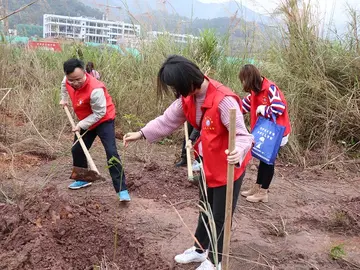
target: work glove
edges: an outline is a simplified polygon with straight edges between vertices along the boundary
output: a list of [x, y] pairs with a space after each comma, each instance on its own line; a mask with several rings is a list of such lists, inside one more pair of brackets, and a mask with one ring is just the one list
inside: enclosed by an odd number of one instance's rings
[[256, 114], [262, 114], [260, 115], [265, 116], [265, 113], [266, 105], [259, 105], [256, 110]]
[[192, 149], [192, 142], [190, 139], [186, 141], [186, 146], [185, 144], [186, 148], [188, 148]]
[[132, 132], [126, 133], [123, 137], [123, 146], [127, 146], [128, 144], [128, 142], [130, 142], [138, 140], [144, 137], [143, 133], [140, 131], [136, 132]]
[[81, 130], [80, 126], [78, 125], [77, 125], [71, 129], [73, 130], [71, 131], [76, 132], [80, 132]]
[[68, 106], [68, 102], [65, 100], [61, 100], [59, 103], [59, 105], [64, 106], [62, 107]]
[[237, 165], [241, 163], [242, 162], [241, 157], [242, 159], [242, 154], [239, 148], [237, 147], [235, 147], [235, 148], [230, 154], [228, 149], [225, 150], [225, 153], [227, 156], [228, 163], [231, 164]]

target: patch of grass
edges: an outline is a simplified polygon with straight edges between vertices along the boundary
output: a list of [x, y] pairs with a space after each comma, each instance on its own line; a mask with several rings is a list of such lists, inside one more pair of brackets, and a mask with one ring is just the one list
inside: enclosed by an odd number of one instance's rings
[[336, 260], [343, 259], [346, 255], [344, 248], [344, 245], [342, 244], [334, 246], [333, 246], [330, 251], [330, 257], [334, 260]]
[[329, 220], [328, 222], [328, 226], [330, 231], [335, 231], [341, 233], [347, 234], [351, 234], [356, 233], [358, 226], [359, 226], [357, 221], [355, 218], [349, 211], [341, 209], [338, 209], [333, 212], [332, 216]]
[[288, 234], [286, 227], [286, 220], [284, 220], [280, 215], [280, 221], [276, 223], [275, 224], [271, 222], [269, 223], [264, 223], [266, 228], [269, 230], [269, 234], [272, 235], [279, 237], [286, 237]]

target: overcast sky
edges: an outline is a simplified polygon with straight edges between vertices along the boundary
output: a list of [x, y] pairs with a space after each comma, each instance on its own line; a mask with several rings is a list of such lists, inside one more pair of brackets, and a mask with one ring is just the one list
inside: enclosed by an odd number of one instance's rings
[[[340, 27], [345, 25], [348, 18], [346, 11], [346, 7], [347, 3], [352, 7], [356, 9], [360, 12], [360, 0], [311, 0], [311, 2], [314, 7], [318, 7], [318, 9], [321, 13], [319, 19], [323, 24], [325, 20], [327, 23], [332, 16], [334, 22], [336, 26]], [[281, 1], [282, 0], [238, 0], [238, 2], [247, 7], [259, 13], [264, 14], [274, 11], [274, 10]], [[204, 2], [227, 2], [230, 0], [198, 0]]]

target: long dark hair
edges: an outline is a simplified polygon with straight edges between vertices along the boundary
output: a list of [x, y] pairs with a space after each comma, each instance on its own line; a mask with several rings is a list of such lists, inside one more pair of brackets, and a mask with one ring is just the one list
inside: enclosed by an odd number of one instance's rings
[[187, 96], [196, 89], [200, 88], [204, 80], [204, 75], [196, 64], [186, 58], [182, 56], [177, 55], [169, 56], [163, 64], [158, 73], [157, 80], [157, 93], [159, 98], [163, 98], [166, 93], [167, 95], [170, 91], [174, 93], [175, 97], [178, 98], [181, 96], [185, 97]]
[[261, 75], [259, 71], [254, 65], [250, 64], [245, 64], [241, 69], [239, 74], [239, 78], [241, 82], [243, 85], [244, 91], [249, 93], [252, 91], [256, 92], [254, 93], [258, 93], [261, 91], [262, 83], [262, 79]]
[[86, 72], [88, 73], [92, 73], [90, 72], [94, 69], [94, 65], [93, 62], [88, 62], [86, 66]]

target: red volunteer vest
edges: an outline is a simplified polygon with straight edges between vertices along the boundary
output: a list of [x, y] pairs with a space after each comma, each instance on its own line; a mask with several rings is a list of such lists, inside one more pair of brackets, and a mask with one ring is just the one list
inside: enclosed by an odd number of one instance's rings
[[[275, 85], [276, 86], [273, 82], [264, 77], [263, 79], [261, 91], [257, 94], [255, 92], [251, 91], [250, 106], [251, 106], [250, 115], [251, 129], [253, 129], [256, 123], [258, 116], [256, 113], [256, 108], [260, 105], [264, 105], [268, 106], [272, 103], [270, 103], [269, 94], [269, 89], [271, 85]], [[278, 88], [281, 100], [285, 105], [286, 107], [284, 113], [281, 115], [277, 116], [276, 121], [276, 123], [286, 128], [284, 133], [284, 137], [285, 136], [289, 134], [291, 130], [291, 126], [289, 118], [288, 111], [287, 103], [283, 94], [281, 90]]]
[[[218, 105], [225, 96], [231, 96], [235, 98], [241, 107], [241, 102], [238, 96], [231, 91], [231, 90], [215, 80], [209, 79], [209, 84], [204, 102], [201, 108], [203, 113], [201, 125], [201, 134], [199, 139], [202, 143], [203, 159], [203, 164], [206, 181], [208, 187], [219, 187], [227, 184], [227, 156], [224, 151], [228, 148], [228, 130], [222, 123]], [[188, 122], [197, 129], [200, 129], [196, 123], [196, 105], [194, 96], [189, 96], [182, 99], [184, 113]], [[250, 150], [239, 168], [235, 168], [234, 181], [238, 179], [244, 172], [251, 158], [251, 152]], [[196, 144], [195, 150], [199, 150]]]
[[92, 125], [89, 129], [93, 129], [100, 124], [106, 121], [115, 119], [115, 107], [112, 101], [112, 99], [103, 83], [97, 80], [93, 77], [89, 75], [86, 75], [86, 80], [84, 84], [81, 88], [75, 90], [66, 79], [66, 88], [71, 99], [75, 114], [76, 114], [79, 120], [82, 120], [88, 116], [93, 113], [91, 108], [90, 101], [91, 94], [94, 89], [99, 88], [103, 88], [106, 100], [107, 107], [105, 116], [99, 120], [99, 121]]

